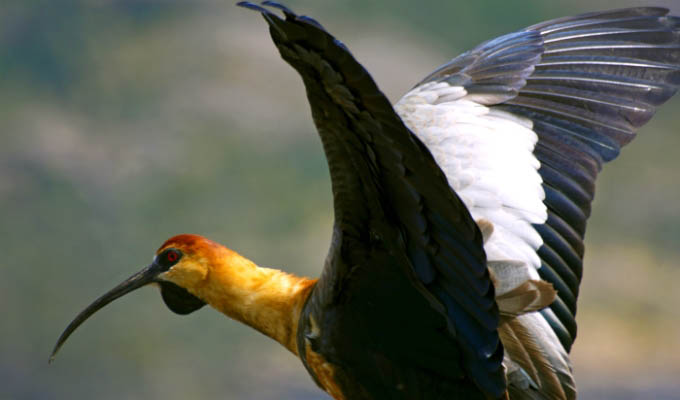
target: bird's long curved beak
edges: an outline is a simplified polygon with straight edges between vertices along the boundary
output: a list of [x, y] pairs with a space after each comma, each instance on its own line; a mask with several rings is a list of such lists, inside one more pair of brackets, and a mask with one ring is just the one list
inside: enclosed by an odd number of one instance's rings
[[155, 281], [157, 276], [161, 272], [158, 264], [152, 263], [152, 264], [133, 275], [100, 297], [78, 314], [66, 328], [61, 335], [56, 343], [48, 361], [50, 364], [54, 359], [56, 354], [71, 334], [86, 320], [93, 314], [111, 302], [119, 298], [128, 293]]

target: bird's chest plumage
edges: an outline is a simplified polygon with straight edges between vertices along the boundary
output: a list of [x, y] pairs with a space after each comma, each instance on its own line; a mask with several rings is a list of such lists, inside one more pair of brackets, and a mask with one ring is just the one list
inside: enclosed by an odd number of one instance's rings
[[353, 351], [343, 351], [348, 340], [363, 343], [361, 332], [346, 332], [344, 336], [339, 330], [341, 323], [337, 323], [333, 332], [328, 320], [334, 317], [330, 315], [316, 315], [308, 308], [301, 319], [298, 336], [298, 344], [299, 354], [303, 363], [315, 382], [335, 399], [341, 400], [348, 399], [370, 399], [375, 398], [368, 394], [361, 384], [362, 381], [371, 378], [366, 376], [357, 376], [357, 371], [351, 372], [351, 366], [357, 364], [366, 364], [366, 360], [362, 360], [361, 352], [358, 348]]
[[312, 350], [311, 343], [307, 340], [304, 356], [304, 364], [318, 385], [335, 399], [340, 400], [351, 398], [356, 398], [345, 388], [341, 387], [338, 379], [340, 375], [344, 375], [344, 371], [337, 366], [329, 362], [319, 353]]
[[379, 372], [372, 364], [369, 354], [365, 354], [364, 361], [359, 354], [348, 354], [344, 356], [336, 351], [331, 354], [326, 354], [320, 349], [314, 350], [315, 344], [311, 339], [306, 339], [303, 360], [308, 371], [318, 385], [335, 399], [339, 400], [352, 399], [361, 399], [400, 398], [402, 396], [389, 395], [388, 390], [377, 383], [381, 381]]

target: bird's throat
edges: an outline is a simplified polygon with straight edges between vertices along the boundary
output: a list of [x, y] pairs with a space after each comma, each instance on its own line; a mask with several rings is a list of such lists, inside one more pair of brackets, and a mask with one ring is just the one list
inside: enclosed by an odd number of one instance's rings
[[259, 267], [251, 261], [230, 250], [219, 261], [215, 260], [204, 284], [196, 290], [198, 296], [212, 306], [230, 317], [248, 325], [279, 342], [293, 353], [298, 354], [296, 335], [299, 318], [306, 300], [317, 280], [294, 276], [279, 270]]

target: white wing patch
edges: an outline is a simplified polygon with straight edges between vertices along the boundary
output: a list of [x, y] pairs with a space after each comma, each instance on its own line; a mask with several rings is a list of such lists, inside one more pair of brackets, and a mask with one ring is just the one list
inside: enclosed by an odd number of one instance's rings
[[[547, 208], [544, 203], [545, 195], [538, 170], [541, 164], [532, 153], [538, 140], [531, 120], [479, 104], [480, 95], [469, 96], [463, 87], [450, 86], [447, 82], [429, 82], [409, 91], [394, 107], [405, 124], [428, 148], [446, 175], [449, 183], [467, 207], [483, 234], [485, 250], [500, 308], [505, 307], [503, 301], [523, 300], [519, 292], [513, 299], [503, 300], [498, 297], [519, 290], [522, 283], [531, 284], [546, 298], [537, 298], [540, 309], [553, 300], [556, 294], [551, 285], [542, 281], [536, 270], [542, 265], [536, 252], [544, 242], [532, 224], [543, 224], [547, 219]], [[505, 347], [504, 361], [508, 382], [526, 390], [531, 386], [549, 399], [576, 399], [576, 393], [568, 355], [543, 316], [530, 308], [514, 316], [501, 313], [504, 321], [499, 327], [499, 335]]]
[[484, 246], [489, 261], [504, 260], [518, 260], [532, 266], [532, 279], [539, 279], [536, 270], [542, 265], [536, 251], [543, 243], [541, 237], [531, 225], [544, 223], [547, 218], [547, 209], [543, 202], [545, 195], [538, 169], [540, 164], [533, 154], [538, 137], [532, 129], [532, 121], [506, 112], [492, 109], [476, 102], [461, 86], [451, 86], [445, 82], [429, 82], [410, 91], [395, 105], [395, 109], [405, 123], [428, 148], [446, 175], [450, 185], [460, 197], [470, 212], [474, 220], [486, 219], [492, 223], [494, 232]]

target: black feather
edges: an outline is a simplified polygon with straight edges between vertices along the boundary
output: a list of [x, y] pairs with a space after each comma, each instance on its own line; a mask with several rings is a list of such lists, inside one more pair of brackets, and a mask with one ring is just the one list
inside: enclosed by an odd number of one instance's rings
[[184, 315], [191, 313], [201, 308], [206, 305], [206, 303], [189, 292], [185, 289], [171, 282], [165, 281], [161, 281], [160, 283], [162, 299], [171, 311], [177, 314]]

